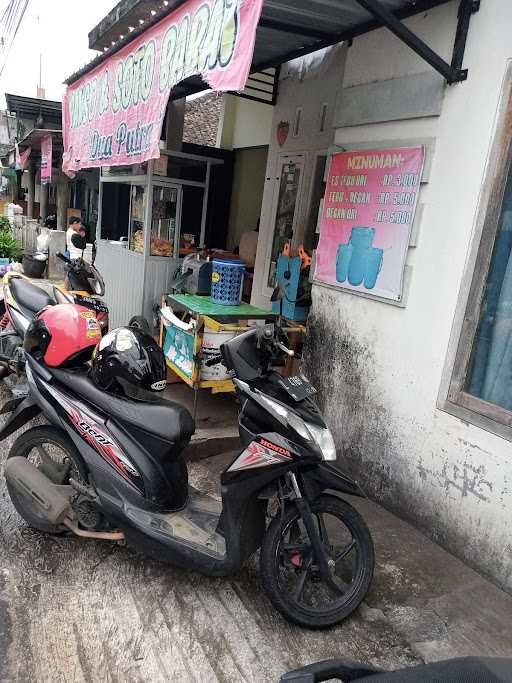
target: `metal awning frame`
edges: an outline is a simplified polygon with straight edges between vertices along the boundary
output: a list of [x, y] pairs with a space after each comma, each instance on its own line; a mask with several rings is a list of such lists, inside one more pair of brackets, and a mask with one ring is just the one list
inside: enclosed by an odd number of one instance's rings
[[[374, 17], [372, 21], [341, 33], [329, 34], [313, 29], [307, 29], [263, 18], [258, 25], [287, 33], [319, 39], [314, 46], [314, 51], [345, 41], [350, 41], [359, 36], [385, 26], [444, 77], [449, 85], [466, 80], [468, 76], [468, 70], [462, 67], [471, 16], [480, 10], [480, 0], [460, 0], [458, 11], [458, 20], [451, 64], [444, 60], [421, 39], [403, 24], [402, 20], [422, 11], [423, 4], [425, 12], [437, 5], [446, 4], [447, 0], [442, 0], [432, 3], [419, 0], [410, 8], [405, 8], [393, 13], [383, 6], [379, 0], [353, 0]], [[310, 48], [293, 51], [283, 56], [283, 63], [302, 56], [312, 51]], [[255, 72], [274, 66], [273, 62], [252, 65]]]
[[[256, 74], [323, 48], [343, 42], [351, 41], [355, 38], [369, 32], [383, 27], [387, 28], [444, 77], [449, 85], [466, 80], [468, 75], [468, 70], [462, 68], [465, 49], [471, 16], [480, 9], [480, 0], [460, 0], [458, 11], [458, 20], [451, 64], [447, 62], [420, 38], [403, 24], [402, 20], [446, 3], [450, 0], [417, 0], [396, 12], [392, 12], [381, 4], [381, 0], [353, 0], [371, 15], [372, 20], [336, 33], [331, 33], [312, 27], [299, 26], [289, 23], [262, 16], [258, 26], [289, 34], [314, 39], [315, 43], [302, 46], [279, 56], [279, 64], [275, 58], [252, 63], [251, 73]], [[69, 85], [90, 71], [186, 1], [187, 0], [173, 0], [142, 25], [137, 26], [134, 31], [124, 36], [109, 50], [99, 55], [87, 65], [67, 78], [64, 82]], [[183, 88], [178, 88], [175, 96], [171, 91], [170, 100], [199, 92], [209, 87], [195, 76], [190, 83], [182, 81]], [[275, 101], [276, 93], [271, 98]]]
[[460, 0], [458, 12], [458, 21], [451, 64], [449, 64], [430, 48], [426, 43], [410, 30], [391, 12], [380, 4], [379, 0], [356, 0], [356, 2], [391, 31], [431, 66], [445, 78], [448, 84], [459, 82], [466, 80], [468, 75], [468, 70], [462, 67], [467, 37], [471, 16], [480, 10], [480, 0]]

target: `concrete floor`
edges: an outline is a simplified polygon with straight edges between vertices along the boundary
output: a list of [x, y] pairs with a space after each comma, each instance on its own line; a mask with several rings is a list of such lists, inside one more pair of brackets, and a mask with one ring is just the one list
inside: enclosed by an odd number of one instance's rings
[[[277, 681], [283, 672], [323, 658], [342, 657], [391, 668], [453, 656], [471, 654], [512, 656], [512, 599], [412, 528], [367, 500], [356, 503], [369, 523], [376, 544], [377, 570], [370, 593], [359, 612], [329, 632], [311, 632], [286, 623], [275, 610], [261, 590], [256, 557], [238, 575], [228, 579], [212, 579], [146, 559], [128, 549], [106, 542], [83, 541], [69, 537], [49, 537], [29, 529], [12, 509], [0, 471], [0, 681], [40, 682], [171, 681]], [[225, 454], [190, 464], [192, 483], [214, 493], [218, 475], [232, 456]], [[0, 444], [0, 470], [11, 443]]]

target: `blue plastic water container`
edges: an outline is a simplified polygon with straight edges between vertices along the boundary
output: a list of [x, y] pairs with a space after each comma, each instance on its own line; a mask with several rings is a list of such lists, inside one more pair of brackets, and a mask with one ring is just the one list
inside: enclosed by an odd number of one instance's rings
[[245, 264], [239, 260], [213, 259], [212, 266], [212, 276], [211, 299], [213, 303], [229, 306], [235, 306], [239, 305], [241, 298], [243, 282], [243, 276], [245, 269]]
[[366, 259], [366, 266], [364, 278], [364, 286], [368, 289], [373, 289], [375, 285], [383, 263], [383, 249], [373, 247], [368, 251]]
[[345, 282], [348, 276], [349, 267], [353, 251], [353, 246], [349, 243], [338, 244], [336, 264], [336, 280], [341, 283]]
[[354, 226], [351, 231], [350, 243], [353, 245], [354, 249], [367, 249], [371, 247], [375, 234], [375, 230], [374, 228], [359, 226]]

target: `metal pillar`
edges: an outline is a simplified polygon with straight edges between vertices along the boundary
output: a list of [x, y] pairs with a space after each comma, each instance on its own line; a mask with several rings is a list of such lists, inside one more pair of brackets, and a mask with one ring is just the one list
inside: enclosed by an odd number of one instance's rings
[[199, 245], [202, 249], [204, 247], [206, 228], [206, 223], [208, 206], [211, 164], [207, 162], [205, 185], [204, 190], [202, 211], [201, 226], [200, 234]]

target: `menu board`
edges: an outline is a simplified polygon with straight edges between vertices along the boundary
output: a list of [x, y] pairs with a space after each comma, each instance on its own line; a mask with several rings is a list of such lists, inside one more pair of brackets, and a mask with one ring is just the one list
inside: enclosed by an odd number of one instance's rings
[[404, 267], [419, 194], [424, 158], [424, 147], [413, 147], [341, 152], [331, 156], [320, 222], [320, 237], [316, 255], [315, 280], [345, 289], [358, 291], [397, 301], [402, 297]]

